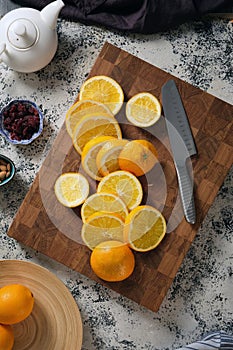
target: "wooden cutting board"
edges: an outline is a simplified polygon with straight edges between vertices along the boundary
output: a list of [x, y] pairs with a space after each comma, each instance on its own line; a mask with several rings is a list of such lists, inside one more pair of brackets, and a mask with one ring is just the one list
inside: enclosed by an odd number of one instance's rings
[[[124, 107], [118, 117], [125, 138], [145, 138], [151, 140], [157, 148], [160, 162], [147, 176], [140, 178], [144, 189], [143, 203], [154, 205], [162, 211], [168, 223], [168, 232], [160, 245], [153, 251], [146, 253], [135, 253], [136, 265], [134, 272], [127, 280], [118, 283], [108, 283], [99, 279], [92, 271], [89, 264], [90, 250], [82, 244], [80, 236], [81, 223], [80, 214], [80, 207], [74, 210], [66, 208], [57, 202], [53, 189], [56, 178], [64, 171], [81, 171], [79, 156], [72, 146], [71, 141], [63, 125], [50, 151], [17, 213], [9, 230], [8, 235], [44, 254], [58, 261], [138, 303], [153, 311], [158, 310], [192, 242], [232, 164], [233, 158], [233, 106], [215, 97], [108, 43], [105, 43], [91, 71], [89, 76], [100, 75], [107, 75], [119, 82], [124, 91], [126, 101], [137, 92], [148, 91], [161, 99], [161, 87], [167, 80], [173, 78], [176, 82], [179, 90], [190, 122], [198, 151], [198, 155], [192, 162], [195, 191], [195, 200], [197, 212], [197, 221], [195, 225], [188, 224], [184, 218], [181, 206], [176, 174], [171, 154], [163, 116], [153, 127], [142, 130], [127, 123], [124, 114]], [[90, 180], [92, 191], [96, 190], [96, 183]]]

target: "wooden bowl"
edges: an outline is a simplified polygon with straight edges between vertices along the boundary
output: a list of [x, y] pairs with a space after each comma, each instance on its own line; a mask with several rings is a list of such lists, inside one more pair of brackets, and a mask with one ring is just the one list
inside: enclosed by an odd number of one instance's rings
[[73, 350], [80, 350], [82, 345], [82, 323], [80, 313], [77, 304], [67, 288], [56, 276], [46, 269], [36, 264], [27, 261], [11, 260], [0, 260], [0, 288], [5, 285], [18, 283], [27, 286], [33, 293], [35, 300], [33, 311], [27, 319], [13, 326], [15, 338], [14, 350], [62, 350], [66, 349]]

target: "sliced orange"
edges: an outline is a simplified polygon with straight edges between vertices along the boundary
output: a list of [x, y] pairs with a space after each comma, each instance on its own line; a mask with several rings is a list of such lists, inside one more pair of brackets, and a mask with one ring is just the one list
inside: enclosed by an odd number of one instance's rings
[[125, 240], [129, 245], [133, 249], [137, 251], [144, 252], [149, 251], [157, 247], [164, 237], [166, 232], [166, 222], [163, 216], [160, 211], [153, 207], [148, 205], [139, 206], [131, 211], [128, 215], [125, 220], [124, 236]]
[[161, 115], [161, 105], [159, 101], [153, 94], [146, 92], [142, 92], [135, 95], [127, 102], [126, 107], [126, 116], [129, 121], [133, 124], [140, 127], [148, 127], [156, 123], [159, 119]]
[[132, 273], [134, 269], [135, 265], [135, 259], [133, 253], [130, 248], [126, 245], [118, 241], [107, 241], [101, 243], [95, 247], [91, 254], [90, 263], [93, 270], [98, 277], [106, 281], [115, 282], [124, 280], [129, 277]]
[[115, 213], [117, 214], [124, 219], [127, 215], [128, 214], [128, 210], [125, 203], [117, 196], [113, 194], [100, 192], [101, 193], [95, 193], [87, 198], [85, 202], [83, 204], [81, 208], [81, 215], [83, 222], [86, 222], [89, 217], [96, 212]]
[[81, 87], [79, 96], [80, 100], [91, 100], [99, 102], [105, 104], [111, 111], [114, 115], [118, 113], [122, 106], [124, 99], [124, 94], [122, 89], [120, 85], [113, 79], [109, 77], [104, 75], [94, 76], [86, 80]]
[[98, 153], [96, 157], [96, 161], [99, 172], [104, 176], [105, 176], [111, 172], [115, 171], [120, 170], [118, 159], [118, 157], [123, 148], [128, 142], [128, 140], [122, 139], [112, 139], [105, 143], [101, 148]]
[[122, 135], [120, 127], [116, 119], [112, 117], [105, 115], [100, 114], [95, 116], [91, 115], [88, 115], [82, 118], [76, 125], [73, 136], [72, 141], [73, 139], [73, 144], [78, 153], [81, 154], [86, 143], [96, 137], [101, 136], [111, 136], [117, 138], [122, 138]]
[[100, 243], [109, 240], [115, 240], [123, 242], [123, 238], [124, 220], [120, 216], [115, 213], [110, 213], [96, 212], [88, 217], [86, 221], [82, 226], [81, 235], [83, 242], [92, 250]]
[[101, 173], [99, 172], [96, 161], [96, 158], [99, 151], [105, 143], [114, 138], [110, 136], [100, 136], [94, 138], [86, 143], [83, 149], [82, 156], [81, 154], [81, 159], [82, 165], [86, 173], [92, 178], [98, 181], [100, 181], [103, 177]]
[[102, 192], [115, 194], [122, 199], [125, 203], [128, 209], [131, 210], [136, 207], [140, 204], [143, 196], [143, 192], [141, 184], [137, 177], [131, 173], [126, 171], [121, 170], [110, 173], [101, 180], [98, 185], [97, 190], [98, 193]]
[[134, 140], [127, 143], [122, 149], [118, 157], [118, 161], [120, 169], [132, 172], [134, 174], [137, 176], [141, 176], [145, 174], [151, 170], [158, 161], [157, 156], [157, 151], [153, 144], [149, 141], [141, 139], [137, 139], [139, 140]]
[[60, 203], [69, 208], [76, 207], [83, 203], [87, 197], [89, 193], [89, 184], [86, 178], [82, 174], [78, 173], [73, 173], [64, 173], [57, 178], [54, 188], [56, 197]]
[[74, 130], [77, 123], [83, 116], [94, 114], [101, 113], [113, 116], [111, 112], [108, 107], [101, 103], [95, 101], [87, 100], [81, 100], [83, 101], [78, 101], [67, 110], [65, 122], [67, 131], [72, 138], [74, 131]]

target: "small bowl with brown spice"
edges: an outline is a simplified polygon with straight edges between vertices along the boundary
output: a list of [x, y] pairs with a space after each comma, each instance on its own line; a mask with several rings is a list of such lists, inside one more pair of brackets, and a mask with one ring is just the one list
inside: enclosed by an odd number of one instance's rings
[[0, 155], [0, 187], [5, 185], [10, 182], [13, 178], [15, 174], [15, 166], [12, 160], [5, 156], [1, 154]]
[[40, 109], [34, 102], [27, 100], [17, 99], [19, 100], [13, 100], [2, 109], [0, 113], [0, 133], [11, 143], [17, 145], [25, 145], [29, 144], [38, 137], [41, 133], [43, 129], [43, 115]]

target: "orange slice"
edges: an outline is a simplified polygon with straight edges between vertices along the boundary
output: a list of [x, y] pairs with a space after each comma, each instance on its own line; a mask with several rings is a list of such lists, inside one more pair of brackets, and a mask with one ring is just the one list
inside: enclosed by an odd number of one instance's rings
[[159, 119], [161, 115], [161, 105], [159, 101], [155, 96], [150, 93], [146, 92], [142, 92], [135, 95], [127, 102], [126, 107], [126, 116], [129, 121], [133, 124], [140, 127], [148, 127], [156, 123]]
[[94, 76], [86, 80], [81, 87], [79, 96], [80, 100], [91, 100], [103, 103], [109, 108], [114, 115], [118, 113], [122, 106], [124, 99], [124, 94], [122, 89], [120, 85], [113, 79], [107, 76], [102, 75], [98, 76]]
[[81, 208], [81, 215], [83, 222], [86, 222], [89, 217], [96, 212], [115, 213], [124, 219], [128, 214], [128, 210], [125, 203], [117, 196], [113, 194], [100, 192], [101, 193], [96, 193], [88, 197], [83, 204]]
[[81, 154], [86, 143], [96, 137], [101, 136], [111, 136], [117, 138], [122, 138], [122, 135], [120, 127], [116, 119], [112, 117], [105, 115], [100, 114], [95, 116], [91, 115], [88, 115], [82, 118], [76, 125], [73, 136], [72, 141], [73, 139], [73, 144], [78, 153]]
[[60, 203], [69, 208], [76, 207], [83, 203], [88, 196], [89, 192], [89, 184], [86, 178], [82, 174], [78, 173], [68, 173], [64, 173], [57, 178], [54, 188], [56, 197]]
[[136, 207], [140, 204], [143, 196], [143, 192], [141, 184], [137, 177], [131, 173], [126, 171], [121, 170], [110, 173], [101, 180], [98, 185], [97, 189], [97, 193], [105, 192], [106, 193], [111, 193], [116, 195], [122, 199], [125, 203], [128, 209], [131, 210]]
[[139, 206], [131, 211], [128, 215], [125, 220], [124, 236], [125, 240], [131, 248], [137, 251], [144, 252], [149, 251], [157, 247], [164, 237], [166, 232], [166, 224], [165, 220], [163, 216], [157, 209], [153, 207], [148, 205]]
[[90, 216], [82, 226], [81, 235], [83, 241], [92, 251], [99, 243], [109, 240], [115, 240], [123, 242], [123, 236], [124, 222], [121, 217], [114, 213], [110, 213], [96, 212]]
[[101, 173], [99, 172], [96, 161], [96, 158], [99, 151], [106, 142], [112, 139], [114, 139], [110, 136], [99, 136], [87, 142], [83, 149], [82, 156], [81, 154], [81, 159], [82, 165], [86, 173], [92, 178], [98, 181], [100, 181], [103, 177]]
[[74, 131], [74, 130], [77, 123], [83, 116], [94, 114], [101, 113], [113, 116], [111, 112], [108, 107], [101, 103], [95, 101], [87, 100], [88, 101], [84, 100], [82, 101], [78, 101], [67, 110], [65, 122], [67, 131], [72, 138]]
[[120, 170], [118, 159], [118, 157], [123, 148], [128, 142], [127, 140], [121, 139], [112, 139], [105, 143], [101, 148], [98, 153], [96, 157], [96, 162], [98, 169], [99, 172], [104, 176], [105, 176], [110, 173], [115, 171]]

